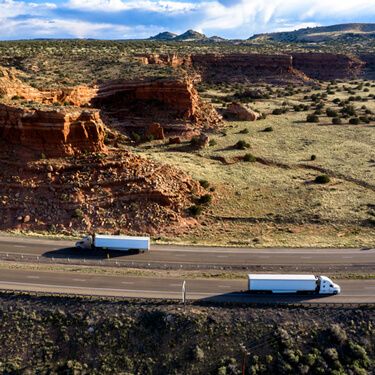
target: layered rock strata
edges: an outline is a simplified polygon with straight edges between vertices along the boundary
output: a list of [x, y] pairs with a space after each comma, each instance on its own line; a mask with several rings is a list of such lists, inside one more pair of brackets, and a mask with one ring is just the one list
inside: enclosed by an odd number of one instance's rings
[[314, 79], [324, 80], [354, 78], [358, 77], [362, 74], [365, 64], [363, 61], [356, 57], [339, 54], [325, 53], [292, 53], [293, 61], [293, 67], [301, 71], [308, 76]]
[[26, 148], [43, 154], [49, 157], [67, 156], [87, 152], [105, 152], [106, 148], [104, 144], [105, 127], [100, 118], [98, 111], [93, 111], [77, 109], [72, 110], [60, 109], [30, 109], [8, 105], [0, 104], [0, 138], [9, 143], [25, 147]]

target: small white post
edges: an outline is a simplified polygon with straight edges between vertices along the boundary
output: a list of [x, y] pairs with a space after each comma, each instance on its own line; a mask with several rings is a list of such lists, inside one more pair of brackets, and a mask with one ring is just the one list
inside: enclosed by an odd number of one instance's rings
[[186, 281], [184, 280], [182, 284], [182, 303], [186, 304]]

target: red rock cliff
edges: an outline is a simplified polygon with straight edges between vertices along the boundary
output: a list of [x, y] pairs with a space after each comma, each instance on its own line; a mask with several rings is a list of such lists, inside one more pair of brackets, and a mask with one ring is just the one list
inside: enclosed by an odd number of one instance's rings
[[314, 79], [324, 80], [339, 79], [350, 79], [355, 78], [361, 75], [365, 64], [359, 58], [340, 54], [320, 53], [292, 53], [293, 61], [293, 66], [304, 73], [308, 76]]
[[37, 152], [43, 153], [48, 157], [53, 157], [66, 156], [86, 152], [102, 152], [106, 150], [104, 143], [104, 125], [101, 120], [97, 111], [55, 109], [57, 110], [39, 109], [32, 110], [4, 104], [0, 104], [0, 138], [10, 143], [20, 145]]
[[202, 54], [200, 55], [192, 55], [192, 65], [201, 75], [203, 80], [214, 82], [243, 82], [266, 81], [276, 83], [282, 83], [286, 81], [290, 82], [293, 81], [299, 82], [308, 78], [294, 71], [292, 64], [292, 59], [290, 55], [243, 54]]

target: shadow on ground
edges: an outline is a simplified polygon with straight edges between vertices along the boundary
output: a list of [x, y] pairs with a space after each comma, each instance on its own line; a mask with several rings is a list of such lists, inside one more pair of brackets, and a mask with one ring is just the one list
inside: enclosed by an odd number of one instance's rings
[[67, 248], [61, 248], [45, 252], [41, 255], [46, 258], [52, 258], [69, 259], [67, 258], [76, 259], [94, 259], [98, 260], [102, 259], [115, 258], [134, 255], [138, 253], [135, 251], [123, 251], [107, 250], [107, 251], [96, 249], [79, 249], [72, 247]]

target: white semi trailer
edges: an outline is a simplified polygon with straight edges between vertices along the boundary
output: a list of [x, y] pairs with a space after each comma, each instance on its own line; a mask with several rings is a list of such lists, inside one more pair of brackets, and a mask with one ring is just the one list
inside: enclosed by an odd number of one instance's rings
[[277, 274], [248, 274], [248, 291], [255, 293], [288, 293], [321, 294], [339, 294], [341, 290], [340, 286], [336, 284], [329, 278], [325, 276], [303, 275]]
[[141, 237], [118, 235], [103, 235], [95, 234], [92, 236], [90, 235], [86, 236], [81, 240], [75, 243], [77, 248], [86, 249], [101, 249], [106, 250], [129, 251], [135, 251], [144, 252], [150, 250], [150, 237]]

